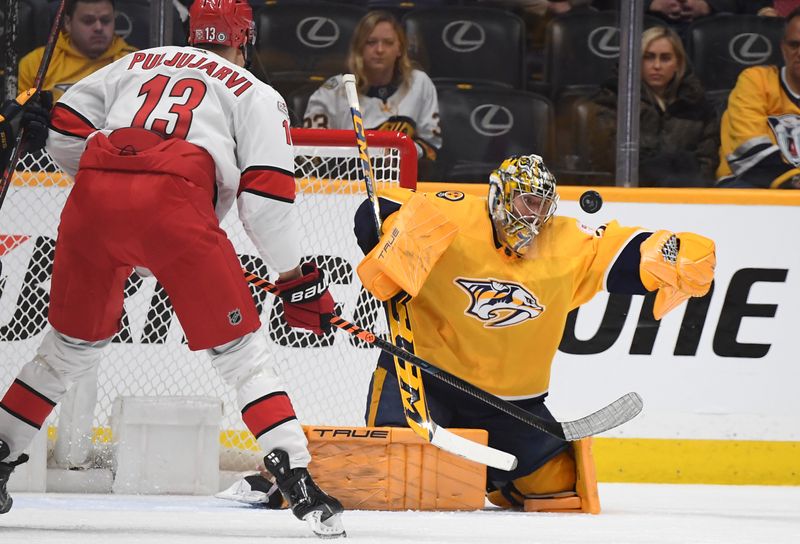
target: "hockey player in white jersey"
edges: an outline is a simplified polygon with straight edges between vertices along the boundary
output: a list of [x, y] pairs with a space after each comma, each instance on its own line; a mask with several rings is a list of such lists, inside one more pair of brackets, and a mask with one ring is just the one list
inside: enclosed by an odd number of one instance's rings
[[[439, 110], [436, 89], [427, 74], [413, 67], [408, 56], [406, 36], [401, 26], [393, 15], [384, 11], [376, 10], [368, 13], [357, 25], [351, 43], [348, 61], [349, 70], [356, 75], [360, 104], [365, 127], [376, 130], [388, 130], [401, 132], [414, 139], [420, 159], [435, 160], [443, 141], [439, 125]], [[352, 118], [342, 79], [342, 74], [329, 78], [309, 99], [304, 116], [304, 126], [308, 128], [352, 129]]]
[[27, 460], [23, 452], [72, 384], [97, 366], [104, 348], [118, 330], [123, 308], [123, 286], [134, 267], [149, 269], [166, 289], [192, 350], [206, 350], [223, 379], [236, 390], [243, 421], [266, 452], [265, 463], [296, 516], [307, 521], [319, 536], [343, 536], [341, 503], [318, 488], [306, 469], [310, 459], [306, 438], [276, 370], [234, 248], [218, 223], [235, 202], [245, 229], [267, 264], [277, 272], [287, 323], [324, 335], [335, 305], [320, 270], [311, 263], [300, 263], [295, 199], [294, 160], [287, 109], [281, 95], [243, 69], [256, 35], [250, 6], [243, 0], [197, 0], [190, 9], [190, 47], [160, 47], [133, 53], [83, 79], [65, 93], [53, 111], [47, 149], [59, 166], [76, 179], [61, 216], [53, 268], [49, 317], [51, 326], [33, 360], [25, 365], [0, 400], [0, 514], [12, 508], [5, 486], [14, 467]]

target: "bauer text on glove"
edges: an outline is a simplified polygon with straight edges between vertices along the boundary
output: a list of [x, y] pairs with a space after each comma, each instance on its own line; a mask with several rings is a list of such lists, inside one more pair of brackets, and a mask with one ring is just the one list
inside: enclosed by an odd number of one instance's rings
[[284, 313], [287, 323], [293, 327], [308, 329], [318, 335], [330, 332], [331, 328], [330, 320], [334, 313], [334, 301], [325, 284], [323, 272], [314, 263], [306, 263], [301, 266], [302, 276], [291, 280], [275, 282], [280, 291], [279, 295], [284, 301]]

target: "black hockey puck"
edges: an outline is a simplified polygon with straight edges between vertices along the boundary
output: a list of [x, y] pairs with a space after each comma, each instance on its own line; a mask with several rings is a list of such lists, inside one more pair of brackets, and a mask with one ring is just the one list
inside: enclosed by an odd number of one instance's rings
[[603, 202], [601, 195], [596, 191], [590, 190], [585, 192], [580, 196], [579, 201], [580, 206], [583, 211], [590, 214], [596, 213], [598, 211], [602, 208]]

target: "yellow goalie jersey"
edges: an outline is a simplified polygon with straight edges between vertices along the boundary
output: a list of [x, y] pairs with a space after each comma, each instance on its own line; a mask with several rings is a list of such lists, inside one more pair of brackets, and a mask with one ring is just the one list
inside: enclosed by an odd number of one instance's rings
[[[638, 278], [638, 245], [649, 233], [611, 223], [596, 230], [583, 225], [574, 218], [554, 216], [536, 238], [529, 256], [523, 259], [508, 256], [496, 243], [485, 199], [454, 191], [424, 194], [458, 229], [458, 233], [433, 268], [418, 294], [408, 302], [415, 351], [419, 356], [485, 390], [507, 399], [526, 398], [540, 395], [548, 391], [551, 363], [560, 342], [568, 313], [606, 287], [608, 272], [628, 244], [635, 239], [635, 257], [628, 252], [630, 276], [634, 284], [628, 292], [645, 292]], [[381, 193], [381, 199], [401, 204], [414, 193], [395, 189]]]

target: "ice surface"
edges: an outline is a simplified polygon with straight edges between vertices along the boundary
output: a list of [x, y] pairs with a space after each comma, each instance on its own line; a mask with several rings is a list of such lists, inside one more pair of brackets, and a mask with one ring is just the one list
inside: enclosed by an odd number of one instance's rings
[[[411, 543], [544, 544], [800, 544], [800, 487], [717, 486], [627, 484], [600, 484], [603, 513], [599, 515], [549, 514], [486, 510], [474, 512], [395, 512], [350, 511], [345, 513], [344, 520], [349, 538], [341, 544], [357, 542], [376, 544]], [[13, 511], [0, 517], [0, 544], [73, 544], [113, 544], [151, 542], [178, 544], [296, 543], [301, 539], [316, 541], [304, 523], [297, 520], [287, 511], [268, 511], [208, 497], [51, 494], [16, 493]]]

